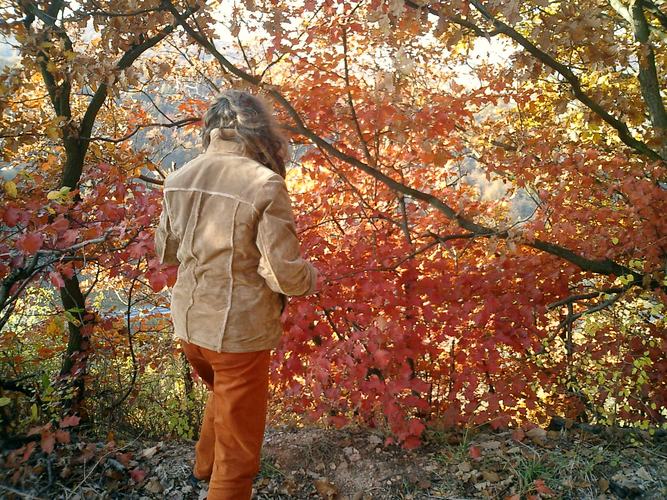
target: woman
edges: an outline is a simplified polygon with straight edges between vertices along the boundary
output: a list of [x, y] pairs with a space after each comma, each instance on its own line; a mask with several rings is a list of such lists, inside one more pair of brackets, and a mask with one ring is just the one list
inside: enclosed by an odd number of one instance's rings
[[311, 294], [315, 290], [317, 273], [314, 267], [301, 257], [288, 193], [284, 182], [287, 144], [262, 100], [243, 91], [226, 90], [211, 104], [203, 119], [203, 146], [206, 151], [165, 179], [163, 209], [155, 240], [156, 251], [162, 263], [179, 265], [177, 280], [172, 292], [171, 310], [175, 333], [190, 363], [210, 389], [196, 452], [193, 474], [199, 480], [209, 480], [208, 499], [213, 500], [250, 499], [253, 480], [258, 471], [267, 410], [269, 353], [278, 344], [282, 331], [280, 318], [287, 296]]

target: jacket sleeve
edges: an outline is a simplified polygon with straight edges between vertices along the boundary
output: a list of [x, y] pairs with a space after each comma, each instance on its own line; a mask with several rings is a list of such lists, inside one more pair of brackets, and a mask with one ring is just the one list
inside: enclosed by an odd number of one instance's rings
[[180, 243], [179, 239], [173, 234], [169, 217], [166, 198], [163, 198], [163, 208], [158, 226], [155, 233], [155, 250], [161, 264], [178, 265], [177, 251]]
[[255, 207], [259, 214], [257, 237], [256, 243], [260, 253], [258, 272], [265, 280], [270, 288], [275, 292], [290, 296], [307, 295], [315, 292], [317, 277], [317, 272], [313, 265], [302, 258], [289, 196], [283, 178], [273, 178], [266, 182], [258, 194], [255, 203]]

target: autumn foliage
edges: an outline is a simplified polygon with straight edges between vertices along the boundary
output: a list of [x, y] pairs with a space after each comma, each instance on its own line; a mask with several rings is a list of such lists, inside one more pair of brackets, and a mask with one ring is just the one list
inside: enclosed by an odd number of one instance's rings
[[[665, 325], [667, 246], [667, 116], [660, 90], [665, 78], [667, 15], [653, 2], [577, 2], [240, 1], [232, 5], [181, 1], [19, 2], [2, 9], [2, 29], [17, 58], [3, 69], [0, 82], [3, 190], [0, 211], [0, 313], [4, 418], [37, 408], [32, 424], [57, 431], [59, 418], [72, 414], [137, 427], [158, 407], [196, 418], [197, 389], [170, 340], [167, 291], [177, 270], [157, 266], [151, 236], [161, 208], [161, 178], [198, 152], [198, 119], [217, 88], [231, 85], [267, 95], [293, 142], [294, 161], [287, 174], [303, 248], [324, 276], [317, 296], [291, 301], [285, 317], [285, 336], [273, 359], [273, 386], [282, 414], [340, 426], [353, 421], [388, 429], [388, 439], [414, 448], [428, 426], [491, 424], [495, 427], [547, 422], [553, 416], [610, 424], [660, 427], [667, 419], [667, 333]], [[190, 427], [176, 417], [172, 426], [152, 431], [179, 433]], [[12, 433], [30, 431], [13, 421]]]

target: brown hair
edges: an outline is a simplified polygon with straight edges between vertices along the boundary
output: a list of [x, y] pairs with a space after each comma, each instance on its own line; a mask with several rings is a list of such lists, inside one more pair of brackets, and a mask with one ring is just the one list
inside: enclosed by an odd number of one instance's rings
[[242, 91], [229, 89], [222, 92], [209, 107], [203, 118], [202, 140], [204, 148], [208, 148], [211, 140], [211, 131], [216, 128], [220, 129], [220, 138], [237, 142], [243, 146], [246, 155], [264, 165], [285, 178], [285, 167], [288, 156], [288, 144], [286, 138], [280, 132], [269, 107], [264, 100], [258, 96]]

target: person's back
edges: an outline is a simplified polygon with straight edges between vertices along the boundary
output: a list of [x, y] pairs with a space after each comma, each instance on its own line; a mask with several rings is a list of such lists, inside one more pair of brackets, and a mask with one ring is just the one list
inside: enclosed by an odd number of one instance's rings
[[175, 336], [181, 340], [184, 352], [193, 366], [212, 391], [205, 413], [197, 449], [194, 477], [210, 480], [209, 499], [249, 498], [253, 477], [257, 470], [266, 411], [269, 350], [277, 346], [282, 332], [280, 318], [286, 295], [304, 295], [314, 291], [317, 274], [313, 266], [301, 257], [289, 196], [284, 182], [286, 145], [275, 129], [270, 116], [257, 98], [240, 91], [226, 91], [209, 109], [204, 119], [205, 152], [165, 179], [163, 210], [156, 236], [156, 251], [162, 263], [179, 264], [177, 281], [173, 289], [171, 307]]
[[[257, 162], [242, 155], [242, 146], [235, 142], [222, 139], [216, 128], [212, 132], [211, 143], [204, 153], [168, 177], [165, 183], [165, 209], [169, 211], [171, 230], [181, 240], [176, 257], [180, 263], [178, 279], [171, 296], [176, 336], [216, 351], [239, 352], [274, 348], [279, 340], [282, 330], [279, 318], [283, 305], [279, 294], [302, 295], [314, 286], [312, 268], [303, 265], [297, 247], [281, 248], [289, 239], [278, 233], [290, 230], [291, 212], [283, 178]], [[276, 224], [276, 220], [260, 222], [268, 210], [288, 223]], [[281, 269], [272, 272], [270, 261], [278, 259]], [[277, 276], [275, 291], [268, 287], [272, 276]], [[288, 269], [289, 261], [296, 265], [296, 269]], [[263, 240], [266, 245], [260, 250]]]

